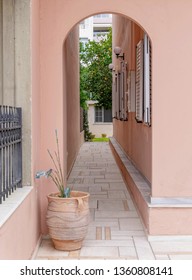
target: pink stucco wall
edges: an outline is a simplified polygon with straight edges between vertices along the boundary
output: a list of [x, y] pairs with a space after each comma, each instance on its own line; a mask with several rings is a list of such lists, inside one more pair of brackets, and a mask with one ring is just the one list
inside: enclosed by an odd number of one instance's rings
[[185, 208], [181, 209], [180, 207], [173, 208], [169, 207], [164, 207], [166, 208], [151, 208], [149, 211], [149, 233], [151, 236], [170, 235], [182, 235], [187, 236], [192, 235], [192, 208]]
[[[170, 0], [161, 0], [157, 1], [149, 0], [144, 1], [138, 0], [107, 0], [103, 1], [85, 0], [78, 1], [56, 0], [52, 1], [40, 0], [40, 6], [40, 75], [40, 93], [39, 97], [40, 107], [40, 131], [39, 135], [40, 143], [36, 151], [36, 156], [39, 160], [39, 165], [46, 168], [50, 165], [46, 151], [47, 147], [53, 147], [54, 141], [51, 136], [56, 127], [60, 132], [61, 149], [64, 153], [64, 163], [66, 163], [67, 153], [67, 141], [65, 133], [67, 129], [66, 119], [66, 100], [63, 94], [67, 84], [63, 78], [63, 43], [73, 26], [84, 18], [94, 14], [108, 12], [122, 14], [132, 19], [149, 34], [152, 44], [152, 115], [153, 121], [151, 133], [151, 172], [145, 176], [152, 179], [152, 197], [176, 197], [181, 196], [192, 197], [192, 178], [190, 170], [192, 161], [192, 135], [189, 128], [189, 121], [192, 117], [191, 104], [192, 99], [189, 93], [192, 69], [192, 57], [188, 55], [192, 49], [192, 41], [190, 37], [192, 21], [191, 13], [192, 7], [192, 1]], [[41, 188], [41, 198], [54, 187], [48, 184], [48, 188]], [[46, 205], [45, 200], [42, 198], [42, 222], [45, 214], [44, 210]]]
[[[151, 146], [152, 140], [151, 127], [146, 126], [142, 123], [137, 123], [135, 119], [135, 112], [128, 112], [128, 121], [113, 120], [114, 130], [113, 134], [116, 139], [133, 163], [142, 174], [151, 182]], [[125, 57], [125, 61], [127, 62], [127, 72], [136, 69], [135, 63], [136, 59], [135, 54], [136, 45], [143, 37], [144, 32], [141, 28], [128, 18], [117, 15], [113, 15], [113, 48], [116, 46], [120, 46]], [[116, 66], [119, 62], [113, 52], [113, 64]]]
[[64, 133], [67, 133], [67, 174], [71, 173], [70, 172], [79, 150], [81, 142], [80, 133], [80, 91], [79, 70], [80, 72], [79, 65], [79, 26], [75, 26], [68, 35], [64, 43], [64, 62], [63, 60], [65, 71], [64, 82], [66, 83], [66, 87], [67, 117], [67, 131]]
[[37, 195], [34, 189], [18, 207], [15, 211], [3, 225], [0, 229], [0, 260], [12, 260], [27, 259], [31, 259], [37, 245], [38, 241], [40, 237], [40, 222], [38, 214]]

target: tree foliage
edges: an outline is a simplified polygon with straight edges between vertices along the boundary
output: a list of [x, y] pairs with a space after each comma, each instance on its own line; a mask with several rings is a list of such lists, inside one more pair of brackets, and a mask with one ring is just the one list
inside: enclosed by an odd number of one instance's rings
[[111, 108], [112, 104], [112, 76], [111, 72], [108, 67], [112, 60], [112, 31], [110, 30], [108, 34], [104, 36], [100, 36], [98, 41], [88, 41], [84, 48], [80, 45], [80, 85], [81, 99], [87, 96], [88, 99], [97, 100], [99, 106], [103, 106], [107, 109]]

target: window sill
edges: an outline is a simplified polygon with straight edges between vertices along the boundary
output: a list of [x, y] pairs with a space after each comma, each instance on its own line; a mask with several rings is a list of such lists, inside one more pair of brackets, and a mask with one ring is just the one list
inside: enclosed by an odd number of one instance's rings
[[4, 223], [8, 220], [15, 211], [21, 204], [29, 194], [32, 191], [33, 187], [29, 186], [24, 186], [26, 187], [19, 188], [12, 193], [1, 205], [0, 203], [0, 227], [2, 227]]

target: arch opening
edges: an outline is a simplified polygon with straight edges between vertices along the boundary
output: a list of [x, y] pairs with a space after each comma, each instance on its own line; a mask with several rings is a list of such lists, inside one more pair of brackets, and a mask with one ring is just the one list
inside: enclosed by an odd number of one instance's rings
[[[147, 100], [144, 100], [144, 88], [137, 87], [141, 91], [137, 93], [138, 102], [140, 102], [137, 109], [135, 106], [136, 102], [135, 89], [134, 85], [136, 76], [136, 49], [138, 44], [143, 44], [142, 52], [144, 48], [144, 41], [151, 45], [149, 37], [141, 27], [127, 17], [117, 14], [113, 14], [113, 25], [112, 29], [113, 37], [113, 50], [115, 46], [120, 46], [124, 55], [124, 59], [117, 59], [114, 53], [112, 55], [113, 64], [112, 75], [113, 78], [111, 87], [112, 91], [113, 107], [113, 120], [114, 132], [113, 136], [116, 137], [117, 141], [122, 144], [123, 149], [127, 152], [127, 154], [138, 167], [141, 173], [146, 177], [149, 182], [151, 182], [151, 114], [149, 108], [151, 105], [151, 75], [151, 71], [148, 75], [148, 93]], [[77, 26], [72, 30], [76, 30], [69, 34], [67, 40], [72, 40], [72, 34], [75, 32], [77, 37]], [[145, 73], [139, 73], [144, 77], [140, 77], [140, 84], [144, 82]], [[93, 128], [95, 125], [95, 115], [90, 118], [92, 118]], [[144, 113], [143, 108], [145, 104], [146, 110]], [[71, 65], [71, 58], [68, 64], [68, 66]], [[144, 63], [142, 60], [142, 65], [140, 66], [144, 67]], [[69, 77], [64, 80], [69, 81]], [[95, 114], [94, 109], [91, 114]], [[148, 163], [146, 167], [146, 158]], [[76, 53], [78, 48], [76, 45]], [[72, 84], [74, 85], [74, 79]], [[69, 144], [72, 141], [68, 141]], [[91, 133], [95, 134], [94, 131]], [[124, 139], [123, 141], [119, 139]]]
[[[57, 35], [55, 38], [56, 40], [53, 45], [48, 46], [50, 60], [46, 61], [46, 57], [42, 58], [42, 66], [41, 71], [43, 74], [43, 69], [47, 71], [50, 67], [54, 66], [56, 70], [52, 80], [47, 80], [44, 88], [44, 92], [48, 91], [56, 85], [58, 89], [57, 98], [53, 102], [58, 104], [57, 109], [57, 121], [59, 128], [62, 132], [62, 139], [61, 139], [64, 157], [64, 162], [66, 178], [70, 172], [82, 141], [75, 141], [82, 138], [78, 136], [80, 132], [79, 127], [79, 108], [73, 105], [77, 106], [75, 94], [73, 96], [72, 92], [79, 91], [79, 84], [76, 83], [77, 79], [75, 77], [79, 72], [77, 71], [78, 65], [75, 52], [78, 50], [77, 40], [74, 47], [73, 43], [77, 34], [77, 28], [76, 24], [80, 22], [89, 15], [94, 15], [98, 14], [97, 9], [95, 11], [84, 14], [82, 13], [72, 19], [65, 19], [67, 22], [67, 26], [62, 25], [62, 19], [57, 19], [55, 26], [59, 27]], [[128, 120], [115, 118], [113, 119], [115, 124], [114, 135], [117, 139], [124, 139], [121, 143], [127, 154], [132, 156], [134, 153], [133, 163], [138, 165], [138, 169], [143, 172], [145, 177], [150, 179], [150, 172], [143, 163], [145, 160], [145, 155], [140, 157], [140, 153], [137, 149], [138, 145], [141, 150], [140, 140], [143, 138], [138, 136], [140, 131], [146, 144], [147, 148], [143, 148], [150, 159], [150, 165], [151, 163], [151, 142], [147, 140], [152, 136], [146, 135], [144, 125], [138, 124], [136, 132], [128, 142], [130, 146], [126, 147], [126, 137], [131, 130], [135, 129], [133, 122], [134, 118], [134, 112], [129, 112], [129, 116]], [[117, 9], [117, 13], [109, 9], [104, 9], [99, 11], [99, 13], [112, 13], [116, 18], [117, 24], [122, 25], [122, 22], [126, 22], [126, 26], [129, 30], [129, 32], [136, 30], [134, 38], [139, 39], [144, 35], [144, 28], [140, 28], [141, 25], [136, 24], [137, 20], [129, 20], [133, 17], [129, 17]], [[128, 57], [130, 57], [130, 63], [128, 64], [127, 77], [124, 77], [126, 84], [128, 81], [128, 72], [134, 70], [135, 62], [135, 57], [128, 53], [131, 48], [135, 54], [134, 46], [135, 42], [131, 44], [128, 40], [122, 36], [116, 38], [115, 45], [121, 45], [122, 49], [125, 54], [125, 60], [128, 61]], [[113, 53], [113, 59], [117, 65], [115, 70], [119, 71], [117, 66], [120, 62]], [[124, 92], [125, 103], [127, 97], [128, 83]], [[52, 40], [51, 36], [48, 34], [47, 39]], [[137, 143], [133, 140], [136, 136]], [[53, 64], [49, 63], [54, 59]], [[128, 48], [127, 48], [126, 44], [128, 41]], [[54, 30], [53, 25], [51, 30]], [[47, 31], [42, 28], [42, 31]], [[124, 32], [123, 27], [121, 32]], [[151, 131], [150, 127], [147, 128]], [[128, 125], [126, 129], [124, 128]], [[142, 155], [144, 154], [142, 150]]]

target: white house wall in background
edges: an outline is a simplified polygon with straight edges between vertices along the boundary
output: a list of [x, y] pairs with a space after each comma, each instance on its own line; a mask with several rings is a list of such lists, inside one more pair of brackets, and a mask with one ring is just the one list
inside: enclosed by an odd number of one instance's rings
[[88, 115], [89, 131], [93, 134], [94, 134], [96, 138], [98, 138], [102, 137], [102, 134], [106, 134], [108, 138], [109, 137], [113, 136], [113, 130], [112, 115], [111, 110], [107, 110], [103, 107], [98, 107], [96, 106], [98, 102], [97, 101], [89, 100], [88, 102], [87, 100], [88, 110]]

